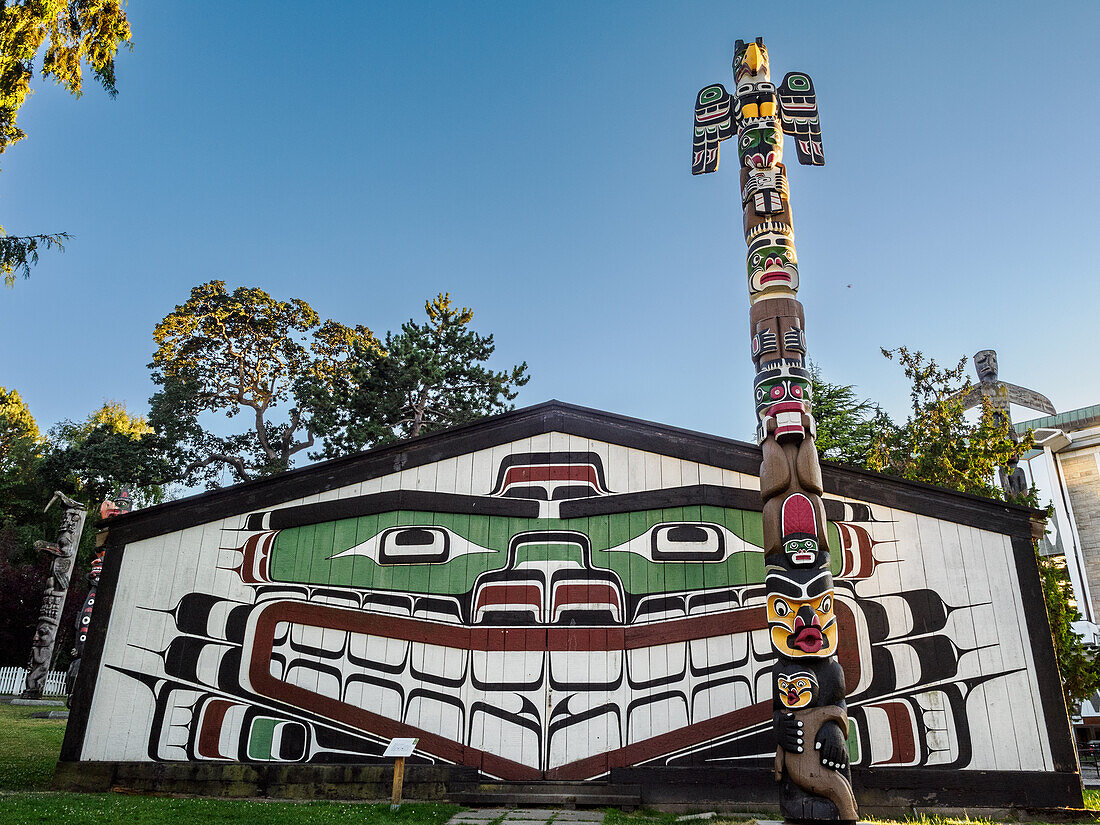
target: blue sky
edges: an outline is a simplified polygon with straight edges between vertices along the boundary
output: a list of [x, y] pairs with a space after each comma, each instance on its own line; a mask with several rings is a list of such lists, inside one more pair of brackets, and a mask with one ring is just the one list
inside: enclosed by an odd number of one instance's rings
[[986, 347], [999, 351], [1002, 378], [1044, 392], [1061, 411], [1100, 402], [1095, 354], [1100, 201], [1097, 158], [1100, 3], [642, 3], [400, 3], [312, 4], [278, 2], [130, 3], [135, 48], [119, 58], [117, 99], [92, 86], [80, 101], [39, 80], [19, 119], [29, 138], [0, 157], [0, 221], [11, 234], [65, 230], [74, 236], [67, 252], [46, 254], [30, 279], [0, 293], [0, 385], [20, 390], [42, 425], [86, 415], [108, 398], [145, 411], [153, 326], [199, 283], [215, 278], [309, 301], [323, 316], [385, 332], [422, 311], [423, 300], [442, 290], [475, 309], [475, 327], [495, 333], [499, 366], [526, 359], [533, 377], [518, 399], [522, 406], [553, 398], [742, 439], [753, 431], [744, 249], [732, 142], [718, 173], [693, 179], [690, 172], [692, 109], [696, 91], [715, 81], [727, 83], [734, 39], [764, 36], [776, 78], [795, 68], [811, 74], [818, 89], [827, 166], [789, 168], [810, 353], [828, 375], [904, 416], [908, 401], [905, 378], [878, 350], [905, 344], [948, 362]]

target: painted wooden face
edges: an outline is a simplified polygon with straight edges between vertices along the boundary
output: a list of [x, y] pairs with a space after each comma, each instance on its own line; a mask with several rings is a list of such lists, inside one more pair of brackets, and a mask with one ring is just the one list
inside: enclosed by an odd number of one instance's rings
[[823, 562], [818, 537], [817, 515], [812, 503], [808, 497], [800, 493], [796, 493], [789, 496], [784, 500], [782, 510], [782, 545], [785, 556], [789, 565], [798, 568], [808, 568], [817, 566]]
[[789, 709], [795, 709], [808, 706], [816, 696], [818, 689], [818, 683], [814, 674], [808, 671], [796, 671], [794, 672], [779, 672], [776, 677], [776, 695], [783, 706]]
[[810, 414], [812, 406], [812, 383], [808, 370], [785, 363], [770, 369], [765, 369], [757, 374], [755, 393], [757, 415], [762, 427], [766, 427], [769, 419], [774, 419], [776, 424], [775, 436], [779, 439], [793, 435], [805, 436], [804, 416]]
[[767, 615], [773, 647], [780, 654], [794, 658], [806, 657], [823, 658], [831, 655], [836, 651], [837, 639], [836, 618], [833, 609], [834, 596], [831, 575], [824, 571], [802, 585], [787, 573], [770, 572], [767, 577]]
[[797, 255], [793, 241], [789, 236], [779, 232], [764, 231], [751, 240], [747, 256], [747, 270], [750, 294], [754, 296], [769, 289], [780, 288], [796, 291], [799, 283], [798, 274]]
[[741, 127], [738, 138], [738, 151], [742, 166], [752, 169], [763, 169], [773, 167], [782, 162], [783, 146], [782, 132], [777, 119], [769, 117], [761, 117], [749, 121]]

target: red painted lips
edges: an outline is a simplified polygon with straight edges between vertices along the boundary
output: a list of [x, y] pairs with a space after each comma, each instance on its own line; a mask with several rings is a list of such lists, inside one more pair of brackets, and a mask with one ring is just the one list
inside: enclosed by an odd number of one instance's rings
[[792, 648], [796, 648], [808, 653], [815, 653], [821, 650], [824, 644], [824, 638], [815, 615], [812, 625], [807, 626], [801, 617], [795, 617], [795, 632], [788, 637], [788, 645]]

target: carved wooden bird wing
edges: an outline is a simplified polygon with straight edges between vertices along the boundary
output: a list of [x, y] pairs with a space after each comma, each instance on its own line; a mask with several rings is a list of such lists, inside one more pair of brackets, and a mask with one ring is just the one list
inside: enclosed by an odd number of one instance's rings
[[785, 75], [782, 83], [777, 90], [782, 128], [785, 133], [795, 138], [795, 144], [799, 162], [803, 165], [825, 165], [824, 159], [819, 115], [813, 82], [808, 75], [798, 72], [790, 72]]
[[694, 120], [692, 175], [714, 172], [718, 168], [720, 142], [734, 135], [735, 131], [733, 100], [722, 84], [713, 84], [700, 91], [697, 97]]
[[1035, 391], [1006, 382], [1002, 382], [1007, 386], [1009, 402], [1051, 415], [1056, 415], [1056, 409], [1050, 400], [1045, 396]]

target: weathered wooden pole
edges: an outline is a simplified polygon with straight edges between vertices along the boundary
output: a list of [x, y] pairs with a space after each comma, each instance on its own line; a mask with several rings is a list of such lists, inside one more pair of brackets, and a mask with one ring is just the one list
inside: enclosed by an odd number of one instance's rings
[[54, 495], [46, 507], [47, 512], [54, 502], [60, 499], [64, 507], [56, 543], [36, 542], [35, 548], [53, 558], [49, 575], [46, 580], [42, 604], [32, 643], [32, 648], [25, 685], [21, 698], [41, 700], [50, 668], [58, 628], [65, 601], [86, 516], [86, 506], [80, 502], [71, 499], [59, 491], [55, 491]]
[[844, 674], [836, 658], [838, 637], [831, 564], [812, 409], [811, 379], [805, 363], [806, 345], [803, 307], [797, 299], [799, 274], [783, 154], [784, 133], [793, 137], [799, 162], [808, 165], [824, 165], [815, 89], [807, 74], [789, 72], [778, 89], [770, 80], [768, 52], [759, 37], [753, 43], [736, 42], [733, 61], [735, 92], [731, 96], [721, 84], [708, 85], [696, 97], [692, 174], [710, 173], [718, 168], [720, 141], [737, 138], [750, 301], [751, 356], [755, 366], [754, 394], [758, 423], [757, 437], [762, 449], [761, 482], [768, 624], [776, 661], [773, 670], [773, 715], [777, 744], [774, 775], [781, 783], [781, 808], [788, 821], [856, 820], [857, 812], [850, 776]]
[[[80, 670], [80, 666], [94, 608], [98, 588], [105, 558], [106, 549], [100, 546], [106, 537], [106, 530], [101, 530], [97, 535], [96, 547], [87, 578], [89, 589], [84, 603], [76, 619], [76, 635], [72, 652], [73, 658], [66, 676], [66, 692], [71, 698]], [[105, 520], [116, 515], [128, 513], [132, 508], [132, 497], [129, 491], [123, 489], [113, 500], [108, 499], [101, 503], [100, 516]]]

